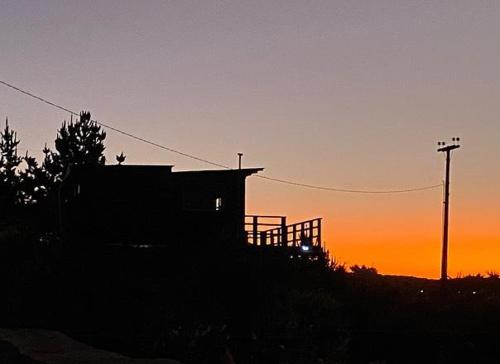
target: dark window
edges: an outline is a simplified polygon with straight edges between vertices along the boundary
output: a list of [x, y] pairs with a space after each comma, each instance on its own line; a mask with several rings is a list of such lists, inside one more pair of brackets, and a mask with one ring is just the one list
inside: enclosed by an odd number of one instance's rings
[[222, 197], [214, 197], [214, 193], [210, 191], [196, 190], [189, 190], [185, 189], [183, 192], [183, 209], [189, 211], [221, 211], [223, 208], [223, 201]]

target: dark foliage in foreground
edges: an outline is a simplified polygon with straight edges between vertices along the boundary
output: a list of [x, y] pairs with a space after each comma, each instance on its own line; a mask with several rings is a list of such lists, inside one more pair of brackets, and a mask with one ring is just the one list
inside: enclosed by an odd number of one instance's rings
[[76, 252], [57, 249], [57, 241], [50, 237], [40, 242], [37, 235], [20, 227], [0, 236], [0, 283], [5, 292], [0, 303], [0, 327], [43, 327], [60, 330], [97, 347], [138, 356], [175, 358], [185, 363], [422, 363], [491, 362], [500, 355], [498, 346], [500, 318], [500, 280], [493, 274], [490, 278], [468, 277], [450, 281], [445, 287], [436, 281], [403, 277], [381, 276], [372, 269], [360, 267], [347, 274], [341, 267], [334, 269], [325, 262], [289, 259], [285, 251], [250, 249], [233, 250], [211, 245], [204, 251], [175, 251], [168, 249], [137, 249], [121, 247]]

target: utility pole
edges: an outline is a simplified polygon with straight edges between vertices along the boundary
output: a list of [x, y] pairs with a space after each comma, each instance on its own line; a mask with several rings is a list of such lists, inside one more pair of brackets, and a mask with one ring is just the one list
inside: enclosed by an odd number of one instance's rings
[[459, 142], [461, 138], [455, 137], [452, 140], [453, 144], [447, 146], [445, 142], [438, 142], [439, 149], [436, 151], [445, 153], [446, 158], [445, 175], [444, 196], [444, 200], [443, 235], [442, 249], [441, 268], [441, 280], [446, 281], [448, 277], [447, 271], [448, 261], [448, 236], [449, 214], [449, 198], [450, 176], [451, 151], [460, 147]]

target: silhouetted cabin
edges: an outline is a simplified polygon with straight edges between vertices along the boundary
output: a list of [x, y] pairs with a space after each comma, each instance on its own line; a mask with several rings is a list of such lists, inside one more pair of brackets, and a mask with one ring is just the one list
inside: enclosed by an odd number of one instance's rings
[[137, 247], [201, 245], [205, 244], [238, 245], [245, 245], [245, 181], [247, 177], [262, 170], [262, 168], [226, 170], [186, 171], [173, 172], [171, 166], [131, 165], [110, 165], [112, 166], [72, 167], [64, 179], [60, 192], [60, 216], [63, 235], [68, 243], [81, 246], [106, 245], [124, 245]]

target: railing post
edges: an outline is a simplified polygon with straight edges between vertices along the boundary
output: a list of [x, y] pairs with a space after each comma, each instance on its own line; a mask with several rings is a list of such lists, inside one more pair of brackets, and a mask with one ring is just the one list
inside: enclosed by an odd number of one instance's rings
[[316, 220], [318, 221], [318, 246], [320, 247], [322, 246], [322, 242], [321, 225], [321, 219]]
[[309, 234], [311, 245], [313, 245], [314, 229], [313, 224], [313, 220], [310, 220], [309, 223]]
[[299, 245], [303, 243], [305, 242], [301, 240], [303, 239], [306, 239], [307, 237], [306, 235], [305, 222], [303, 222], [300, 224]]
[[267, 245], [267, 237], [266, 232], [262, 231], [261, 233], [260, 231], [260, 246], [264, 246]]
[[297, 245], [297, 225], [295, 224], [293, 224], [292, 231], [293, 236], [292, 239], [292, 244], [295, 248]]
[[286, 221], [286, 217], [281, 217], [281, 245], [284, 246], [288, 246], [288, 235]]
[[257, 245], [258, 239], [258, 216], [253, 216], [253, 227], [252, 225], [253, 233], [253, 244], [256, 245]]

